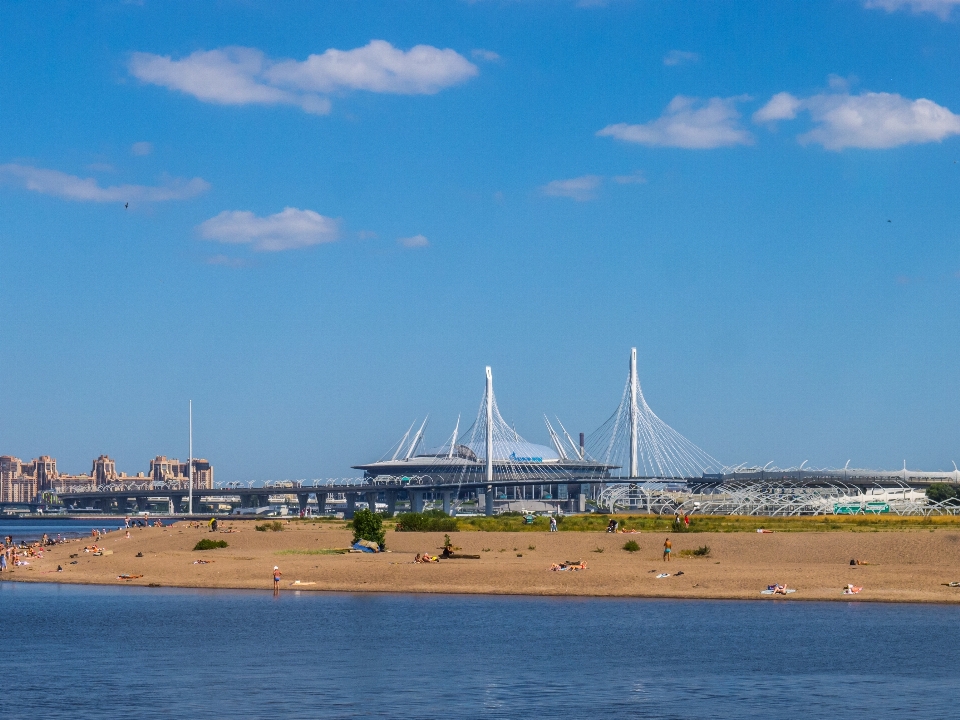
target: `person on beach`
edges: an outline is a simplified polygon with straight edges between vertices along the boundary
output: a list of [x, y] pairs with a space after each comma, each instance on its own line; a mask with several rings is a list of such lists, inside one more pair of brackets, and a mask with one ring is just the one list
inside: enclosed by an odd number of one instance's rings
[[274, 566], [273, 572], [274, 590], [274, 594], [279, 594], [280, 581], [282, 574], [278, 566]]
[[551, 515], [550, 518], [550, 526], [549, 531], [552, 532], [557, 532], [557, 521], [556, 517]]
[[672, 542], [668, 537], [665, 541], [663, 548], [663, 561], [669, 561], [672, 550]]
[[5, 550], [0, 556], [0, 572], [6, 571], [7, 567], [7, 553]]

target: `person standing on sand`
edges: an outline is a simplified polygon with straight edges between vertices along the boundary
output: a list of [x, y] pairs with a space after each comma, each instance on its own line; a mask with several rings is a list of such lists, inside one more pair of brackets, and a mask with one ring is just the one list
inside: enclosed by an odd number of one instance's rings
[[279, 593], [280, 581], [282, 573], [276, 565], [273, 570], [274, 591], [275, 595]]
[[550, 529], [549, 527], [550, 532], [557, 532], [557, 521], [556, 517], [551, 515], [550, 518]]
[[672, 549], [672, 545], [671, 541], [668, 537], [665, 541], [663, 548], [663, 561], [670, 561], [670, 556]]

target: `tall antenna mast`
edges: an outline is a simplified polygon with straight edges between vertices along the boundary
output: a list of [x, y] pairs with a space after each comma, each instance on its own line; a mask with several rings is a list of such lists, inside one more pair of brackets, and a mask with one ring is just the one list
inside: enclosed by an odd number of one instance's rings
[[192, 398], [189, 402], [189, 423], [188, 478], [188, 514], [193, 515], [193, 484], [192, 443]]
[[631, 351], [629, 377], [630, 407], [630, 478], [636, 478], [638, 474], [638, 415], [637, 395], [638, 385], [636, 362], [636, 348], [632, 348]]

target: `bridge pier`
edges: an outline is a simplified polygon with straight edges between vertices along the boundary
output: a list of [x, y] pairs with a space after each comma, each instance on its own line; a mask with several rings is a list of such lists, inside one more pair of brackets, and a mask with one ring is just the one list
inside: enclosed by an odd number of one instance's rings
[[344, 513], [344, 518], [349, 520], [354, 518], [356, 507], [357, 493], [345, 493], [346, 499], [346, 507]]
[[416, 491], [412, 489], [407, 490], [410, 500], [411, 512], [418, 513], [422, 513], [424, 506], [424, 499], [422, 491]]
[[389, 518], [395, 515], [396, 511], [397, 491], [388, 491], [390, 490], [384, 492], [387, 509], [386, 513]]
[[148, 510], [148, 496], [137, 496], [135, 499], [138, 511], [143, 512]]
[[451, 504], [452, 491], [446, 490], [442, 492], [443, 506], [443, 512], [448, 516], [452, 514], [451, 509], [452, 511]]
[[170, 501], [172, 509], [175, 514], [181, 514], [183, 511], [183, 506], [184, 496], [176, 495], [170, 495]]
[[365, 492], [365, 498], [368, 505], [368, 509], [372, 512], [376, 513], [376, 504], [378, 493], [376, 492]]
[[316, 497], [318, 508], [318, 514], [324, 514], [326, 509], [327, 493], [316, 493]]
[[297, 496], [300, 514], [305, 516], [309, 497], [309, 493], [297, 493]]
[[484, 497], [485, 511], [485, 515], [490, 516], [494, 515], [494, 487], [491, 485], [487, 485], [485, 489]]

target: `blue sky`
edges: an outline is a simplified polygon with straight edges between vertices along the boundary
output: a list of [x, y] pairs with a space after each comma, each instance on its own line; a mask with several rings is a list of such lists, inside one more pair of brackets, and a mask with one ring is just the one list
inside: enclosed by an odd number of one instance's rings
[[459, 416], [471, 423], [481, 400], [484, 365], [492, 365], [501, 413], [529, 440], [546, 442], [541, 413], [559, 416], [571, 432], [594, 430], [619, 403], [631, 345], [638, 348], [641, 383], [651, 406], [668, 423], [725, 463], [883, 467], [948, 468], [957, 459], [960, 335], [960, 163], [960, 9], [956, 0], [684, 3], [669, 0], [203, 3], [6, 3], [0, 6], [0, 386], [0, 453], [56, 456], [62, 471], [87, 471], [92, 457], [108, 452], [125, 472], [142, 471], [155, 453], [186, 457], [186, 400], [194, 399], [195, 453], [213, 460], [220, 481], [345, 476], [351, 464], [377, 459], [416, 418], [431, 413], [426, 439], [439, 445]]

